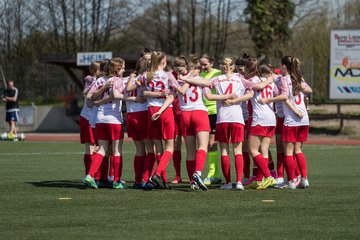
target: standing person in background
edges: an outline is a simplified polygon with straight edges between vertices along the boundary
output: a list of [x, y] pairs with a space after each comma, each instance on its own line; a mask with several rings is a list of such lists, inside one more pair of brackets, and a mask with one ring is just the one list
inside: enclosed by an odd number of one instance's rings
[[[220, 170], [217, 147], [217, 143], [215, 140], [215, 135], [217, 114], [216, 105], [216, 101], [210, 101], [205, 98], [203, 98], [204, 103], [208, 110], [208, 114], [209, 118], [211, 131], [210, 134], [209, 144], [208, 151], [209, 167], [209, 171], [207, 176], [204, 180], [205, 185], [216, 184], [221, 183]], [[200, 59], [201, 70], [200, 77], [204, 78], [208, 80], [217, 76], [221, 75], [221, 71], [217, 69], [213, 68], [214, 58], [206, 54], [203, 54]], [[216, 90], [212, 88], [212, 93], [216, 95]]]
[[6, 122], [8, 122], [10, 130], [9, 133], [9, 138], [15, 138], [17, 135], [17, 123], [19, 119], [18, 114], [19, 110], [18, 97], [18, 89], [14, 87], [14, 83], [13, 80], [8, 80], [7, 83], [7, 89], [3, 92], [2, 101], [6, 103]]

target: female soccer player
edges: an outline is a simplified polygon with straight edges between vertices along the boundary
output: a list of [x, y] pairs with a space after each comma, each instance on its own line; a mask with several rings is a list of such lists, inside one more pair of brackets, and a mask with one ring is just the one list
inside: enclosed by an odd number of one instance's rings
[[[127, 112], [127, 130], [128, 136], [132, 138], [134, 142], [136, 149], [134, 160], [134, 164], [135, 182], [133, 188], [137, 189], [141, 189], [143, 186], [143, 179], [144, 167], [146, 155], [146, 146], [148, 146], [148, 141], [146, 141], [146, 131], [143, 130], [147, 128], [147, 104], [146, 100], [143, 96], [141, 88], [137, 88], [135, 83], [136, 77], [144, 75], [147, 71], [149, 67], [149, 61], [145, 58], [139, 58], [136, 65], [135, 73], [131, 74], [130, 78], [128, 78], [127, 87], [130, 91], [126, 91], [126, 96], [125, 96]], [[148, 152], [154, 153], [152, 145], [150, 146]], [[135, 86], [136, 89], [132, 90], [131, 87]]]
[[288, 177], [288, 184], [282, 186], [291, 189], [296, 189], [296, 185], [297, 177], [295, 173], [296, 165], [298, 165], [300, 169], [301, 177], [300, 187], [305, 188], [309, 187], [309, 183], [307, 177], [307, 171], [306, 160], [302, 150], [303, 142], [306, 142], [309, 129], [309, 119], [305, 103], [305, 94], [311, 94], [312, 90], [303, 79], [299, 69], [300, 62], [296, 57], [286, 56], [281, 59], [281, 70], [284, 77], [282, 79], [282, 95], [276, 98], [264, 100], [264, 103], [282, 100], [283, 101], [289, 99], [289, 103], [283, 105], [283, 109], [285, 118], [282, 133], [282, 138], [285, 154], [285, 166]]
[[[162, 52], [154, 51], [152, 52], [150, 68], [146, 75], [142, 79], [142, 83], [145, 87], [144, 96], [148, 98], [148, 133], [147, 131], [148, 138], [154, 141], [157, 154], [161, 154], [160, 160], [155, 172], [151, 177], [145, 187], [150, 190], [155, 186], [159, 188], [163, 188], [160, 178], [161, 174], [165, 171], [174, 149], [175, 126], [173, 111], [171, 104], [174, 98], [173, 94], [159, 97], [159, 92], [165, 92], [172, 89], [184, 92], [172, 74], [164, 71], [167, 63], [166, 55]], [[165, 143], [165, 150], [164, 152], [162, 141], [163, 139]]]
[[[114, 99], [109, 102], [101, 105], [98, 108], [96, 123], [96, 135], [99, 145], [98, 151], [92, 155], [92, 160], [89, 172], [85, 179], [86, 185], [92, 188], [98, 188], [94, 179], [95, 174], [99, 168], [110, 144], [114, 155], [113, 160], [114, 176], [113, 189], [122, 189], [127, 188], [120, 182], [121, 172], [121, 164], [122, 158], [121, 153], [122, 149], [123, 130], [122, 125], [121, 100], [117, 99]], [[94, 90], [100, 90], [93, 94], [93, 99], [103, 99], [112, 94], [110, 93], [116, 91], [120, 93], [124, 90], [124, 85], [119, 77], [124, 73], [125, 63], [121, 58], [115, 58], [110, 60], [107, 66], [107, 76], [97, 79]], [[92, 90], [90, 90], [89, 94], [92, 94]]]
[[87, 106], [86, 100], [86, 96], [92, 85], [96, 80], [99, 76], [100, 72], [100, 62], [92, 62], [90, 66], [90, 74], [92, 75], [85, 78], [85, 87], [83, 92], [84, 98], [84, 102], [82, 110], [80, 114], [79, 122], [80, 128], [80, 139], [81, 143], [85, 145], [84, 161], [85, 171], [85, 176], [87, 175], [91, 164], [91, 155], [94, 149], [95, 141], [92, 128], [90, 122], [91, 117], [92, 119], [92, 109]]
[[[216, 140], [220, 143], [221, 159], [221, 164], [226, 183], [219, 188], [223, 190], [228, 190], [232, 189], [230, 170], [229, 147], [229, 143], [232, 143], [235, 160], [236, 176], [237, 174], [236, 183], [236, 189], [241, 191], [245, 189], [242, 184], [243, 164], [244, 166], [242, 151], [242, 143], [244, 139], [244, 119], [242, 114], [241, 103], [251, 99], [253, 95], [253, 91], [245, 92], [248, 86], [245, 86], [246, 82], [237, 74], [233, 74], [234, 66], [234, 61], [230, 58], [224, 58], [221, 63], [221, 67], [222, 75], [211, 79], [210, 82], [216, 90], [216, 94], [220, 96], [230, 96], [227, 94], [234, 94], [237, 99], [229, 100], [225, 102], [217, 101]], [[211, 93], [208, 92], [204, 95], [208, 98], [212, 98]]]
[[[244, 162], [244, 179], [243, 184], [246, 185], [250, 184], [250, 178], [251, 180], [250, 171], [250, 156], [248, 150], [248, 132], [250, 128], [252, 118], [252, 114], [249, 110], [249, 101], [246, 101], [241, 103], [242, 112], [245, 124], [244, 131], [244, 140], [242, 145], [242, 149]], [[236, 69], [238, 74], [239, 74], [239, 77], [243, 78], [246, 73], [245, 70], [248, 61], [250, 57], [246, 52], [245, 52], [242, 57], [239, 57], [235, 62]]]
[[[208, 151], [209, 167], [209, 171], [207, 177], [204, 181], [206, 185], [221, 183], [220, 170], [218, 155], [217, 148], [217, 143], [215, 140], [216, 120], [217, 118], [216, 113], [216, 101], [211, 101], [205, 98], [203, 98], [204, 103], [208, 110], [211, 131], [210, 133], [210, 137]], [[200, 59], [200, 63], [202, 68], [202, 72], [200, 74], [201, 77], [208, 80], [217, 76], [221, 75], [221, 71], [217, 69], [213, 68], [213, 66], [215, 59], [211, 56], [207, 54], [203, 54]], [[212, 89], [212, 92], [215, 93], [216, 89]]]
[[[251, 81], [253, 84], [258, 86], [255, 91], [252, 99], [251, 100], [252, 109], [253, 113], [251, 126], [249, 132], [249, 150], [252, 157], [257, 166], [256, 181], [249, 185], [252, 188], [260, 189], [265, 189], [276, 184], [276, 180], [271, 175], [268, 165], [268, 152], [271, 139], [274, 134], [276, 123], [275, 114], [273, 110], [273, 104], [268, 104], [264, 105], [259, 102], [259, 99], [264, 98], [270, 98], [277, 95], [278, 91], [274, 83], [272, 82], [274, 77], [270, 68], [264, 65], [260, 68], [262, 79], [257, 76], [258, 71], [256, 59], [250, 59], [246, 68], [247, 72], [245, 78]], [[258, 83], [264, 83], [260, 88]]]
[[[175, 140], [174, 144], [173, 163], [176, 175], [173, 181], [172, 182], [173, 184], [177, 184], [182, 182], [181, 173], [181, 146], [182, 140], [181, 117], [181, 110], [179, 102], [179, 98], [176, 96], [173, 102], [173, 107], [175, 123]], [[179, 76], [182, 76], [187, 75], [188, 71], [187, 70], [188, 65], [187, 60], [182, 54], [174, 59], [174, 70], [172, 73], [177, 80], [179, 80]]]

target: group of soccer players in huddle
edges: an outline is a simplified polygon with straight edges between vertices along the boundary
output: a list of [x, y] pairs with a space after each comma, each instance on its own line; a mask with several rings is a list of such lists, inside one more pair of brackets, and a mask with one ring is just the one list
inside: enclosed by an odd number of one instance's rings
[[[167, 65], [169, 61], [163, 52], [144, 50], [137, 62], [135, 71], [127, 77], [123, 77], [125, 62], [121, 57], [92, 63], [90, 67], [91, 76], [85, 77], [85, 88], [83, 94], [85, 98], [84, 106], [80, 116], [80, 130], [81, 142], [85, 144], [84, 164], [86, 177], [82, 180], [87, 187], [94, 188], [109, 186], [115, 189], [123, 189], [128, 188], [122, 178], [122, 146], [124, 135], [122, 104], [126, 101], [126, 126], [128, 135], [134, 142], [136, 150], [133, 162], [135, 175], [133, 188], [146, 190], [170, 188], [166, 172], [169, 161], [172, 157], [176, 175], [172, 184], [181, 183], [181, 147], [183, 139], [186, 147], [186, 166], [191, 190], [207, 190], [209, 185], [221, 183], [220, 163], [225, 182], [219, 189], [224, 190], [233, 189], [231, 176], [230, 145], [234, 156], [236, 175], [235, 189], [242, 191], [244, 187], [262, 190], [270, 187], [295, 189], [308, 187], [306, 159], [302, 151], [302, 145], [307, 139], [309, 128], [309, 120], [306, 104], [306, 96], [312, 92], [299, 71], [299, 59], [287, 55], [281, 59], [279, 69], [275, 69], [270, 65], [259, 65], [257, 60], [245, 54], [236, 60], [226, 57], [220, 61], [220, 70], [213, 68], [214, 58], [206, 54], [199, 57], [192, 56], [190, 61], [181, 55], [175, 58], [171, 67]], [[276, 134], [277, 165], [274, 164], [269, 148], [271, 139]], [[206, 179], [202, 174], [207, 158], [209, 169]], [[284, 171], [288, 177], [284, 181]]]

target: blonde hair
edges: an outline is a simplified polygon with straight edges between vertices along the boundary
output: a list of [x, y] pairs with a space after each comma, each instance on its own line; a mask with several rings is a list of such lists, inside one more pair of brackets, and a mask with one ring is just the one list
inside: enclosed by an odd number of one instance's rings
[[228, 80], [229, 80], [232, 72], [232, 69], [234, 65], [233, 59], [228, 57], [226, 57], [222, 59], [221, 63], [224, 67], [226, 71], [226, 75]]
[[125, 61], [121, 58], [113, 58], [108, 62], [106, 72], [107, 76], [116, 76], [120, 70], [124, 67], [125, 63]]
[[150, 82], [151, 82], [154, 76], [155, 71], [157, 70], [161, 62], [166, 56], [163, 52], [159, 51], [153, 51], [151, 55], [151, 61], [149, 70], [147, 74], [147, 81]]

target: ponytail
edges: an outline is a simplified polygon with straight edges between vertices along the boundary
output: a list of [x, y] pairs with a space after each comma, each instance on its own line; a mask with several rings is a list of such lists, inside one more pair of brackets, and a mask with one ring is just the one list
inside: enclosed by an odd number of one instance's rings
[[223, 64], [225, 71], [226, 69], [226, 76], [229, 81], [232, 72], [232, 68], [234, 64], [232, 58], [229, 58], [227, 57], [223, 59], [222, 62], [222, 66]]
[[295, 57], [287, 56], [286, 56], [281, 59], [281, 63], [286, 66], [288, 72], [290, 76], [292, 84], [292, 91], [294, 96], [299, 94], [299, 93], [301, 90], [302, 75], [299, 69], [300, 63], [299, 59]]
[[148, 83], [151, 82], [154, 76], [155, 71], [157, 70], [160, 64], [161, 60], [163, 60], [165, 58], [165, 54], [163, 52], [157, 51], [153, 51], [151, 55], [151, 61], [148, 73], [147, 74], [147, 81]]
[[290, 75], [292, 80], [293, 88], [293, 93], [295, 95], [293, 96], [298, 95], [302, 88], [301, 87], [302, 76], [299, 69], [300, 63], [299, 59], [294, 57], [293, 57], [291, 61], [292, 61], [292, 65]]

